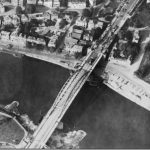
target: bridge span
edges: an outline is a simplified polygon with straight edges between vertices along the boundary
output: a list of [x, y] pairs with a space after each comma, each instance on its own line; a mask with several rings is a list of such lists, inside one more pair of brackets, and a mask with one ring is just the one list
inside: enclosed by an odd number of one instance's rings
[[100, 43], [98, 47], [89, 54], [87, 59], [86, 60], [79, 68], [79, 69], [72, 74], [62, 88], [57, 97], [53, 105], [47, 113], [40, 124], [30, 140], [26, 141], [26, 139], [23, 145], [27, 144], [26, 145], [25, 148], [43, 148], [50, 137], [56, 128], [58, 124], [71, 104], [78, 93], [83, 86], [89, 76], [100, 60], [108, 50], [108, 49], [110, 45], [113, 41], [116, 35], [130, 16], [130, 13], [135, 10], [135, 8], [139, 3], [142, 0], [133, 0], [127, 1], [128, 0], [122, 2], [125, 3], [119, 12], [114, 18], [112, 22], [108, 27], [102, 36], [102, 39], [100, 39]]
[[95, 61], [93, 65], [87, 64], [84, 65], [83, 68], [76, 72], [71, 76], [69, 78], [59, 93], [53, 105], [50, 109], [46, 115], [43, 119], [41, 123], [38, 128], [33, 135], [33, 141], [27, 145], [27, 148], [42, 148], [48, 140], [49, 138], [52, 134], [60, 121], [69, 107], [80, 90], [84, 84], [87, 80], [93, 69], [102, 57], [102, 54], [100, 54], [96, 61]]

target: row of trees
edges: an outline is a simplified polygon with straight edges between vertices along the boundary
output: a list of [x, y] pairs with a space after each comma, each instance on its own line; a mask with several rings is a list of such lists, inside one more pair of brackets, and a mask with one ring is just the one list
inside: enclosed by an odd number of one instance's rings
[[145, 80], [150, 83], [150, 77], [149, 79], [150, 73], [150, 43], [148, 43], [148, 44], [145, 48], [145, 53], [139, 68], [135, 73], [137, 76]]

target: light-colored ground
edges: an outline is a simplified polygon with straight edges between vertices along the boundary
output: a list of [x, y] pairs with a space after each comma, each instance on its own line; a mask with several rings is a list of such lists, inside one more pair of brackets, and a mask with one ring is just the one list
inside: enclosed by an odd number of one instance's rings
[[1, 46], [1, 50], [0, 51], [5, 53], [14, 54], [12, 53], [17, 54], [25, 55], [27, 56], [41, 60], [55, 64], [56, 64], [63, 67], [68, 69], [75, 70], [75, 68], [73, 68], [77, 65], [75, 64], [81, 63], [82, 60], [78, 60], [73, 57], [69, 57], [67, 58], [65, 53], [57, 54], [57, 52], [51, 53], [45, 50], [46, 51], [40, 51], [39, 49], [39, 51], [35, 49], [31, 49], [20, 47], [15, 46], [10, 49], [6, 47], [8, 47], [7, 44], [9, 43], [5, 43], [1, 41], [0, 46]]

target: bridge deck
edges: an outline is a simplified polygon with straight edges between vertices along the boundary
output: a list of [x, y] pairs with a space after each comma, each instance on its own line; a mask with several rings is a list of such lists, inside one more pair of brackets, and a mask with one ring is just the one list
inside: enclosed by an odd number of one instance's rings
[[[125, 12], [122, 8], [120, 12], [122, 17], [120, 17], [116, 16], [114, 22], [109, 26], [108, 27], [102, 36], [103, 40], [98, 49], [97, 49], [90, 55], [88, 57], [87, 61], [84, 62], [83, 66], [81, 66], [80, 70], [78, 70], [71, 76], [70, 77], [61, 90], [58, 95], [53, 105], [48, 112], [44, 118], [36, 131], [33, 136], [33, 140], [30, 141], [26, 147], [29, 148], [42, 148], [50, 137], [65, 113], [84, 84], [91, 73], [102, 57], [103, 55], [108, 49], [118, 31], [119, 31], [124, 24], [128, 18], [129, 13], [134, 9], [140, 0], [131, 0], [125, 7], [127, 8]], [[92, 64], [88, 62], [90, 62], [92, 58], [94, 53], [96, 54], [96, 58]], [[115, 33], [114, 31], [115, 28]]]

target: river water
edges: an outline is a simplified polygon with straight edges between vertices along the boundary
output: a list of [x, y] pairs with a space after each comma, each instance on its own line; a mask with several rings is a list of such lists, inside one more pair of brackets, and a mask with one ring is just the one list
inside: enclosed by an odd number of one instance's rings
[[[104, 85], [102, 85], [98, 88], [99, 87], [92, 87], [87, 84], [86, 83], [80, 92], [67, 112], [63, 119], [64, 124], [67, 128], [67, 130], [76, 130], [80, 129], [85, 131], [87, 135], [80, 145], [81, 148], [150, 148], [150, 113], [142, 108], [131, 102], [110, 89]], [[13, 57], [7, 54], [0, 54], [0, 103], [4, 105], [8, 104], [14, 100], [16, 100], [20, 102], [19, 110], [23, 113], [27, 113], [34, 122], [38, 124], [42, 116], [46, 113], [48, 109], [52, 104], [61, 87], [67, 79], [69, 75], [69, 71], [55, 65], [34, 59], [23, 57], [22, 59]]]

